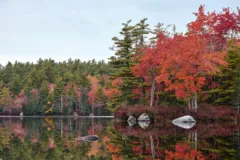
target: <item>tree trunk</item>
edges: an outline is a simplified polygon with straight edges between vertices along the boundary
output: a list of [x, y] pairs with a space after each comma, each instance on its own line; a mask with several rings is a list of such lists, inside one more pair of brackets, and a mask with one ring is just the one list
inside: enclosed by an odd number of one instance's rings
[[155, 87], [155, 79], [153, 78], [152, 82], [151, 93], [150, 102], [150, 106], [154, 105], [153, 104], [154, 99]]
[[61, 114], [63, 111], [63, 99], [61, 94], [61, 99], [60, 112]]
[[143, 84], [142, 89], [142, 98], [145, 99], [146, 99], [146, 90], [144, 85], [144, 81], [145, 81], [143, 77], [142, 80]]
[[60, 125], [61, 135], [61, 139], [63, 136], [63, 119], [61, 119], [60, 121]]
[[157, 100], [156, 98], [155, 106], [157, 106], [159, 101], [159, 95], [157, 95]]
[[194, 147], [196, 151], [197, 149], [198, 141], [197, 134], [197, 130], [195, 130], [194, 137]]
[[190, 111], [191, 109], [191, 98], [188, 98], [188, 107]]
[[239, 92], [238, 90], [237, 99], [237, 106], [238, 112], [239, 114], [240, 104], [240, 97]]
[[152, 153], [152, 158], [155, 159], [155, 153], [154, 146], [154, 142], [152, 136], [150, 136], [151, 149]]
[[191, 98], [191, 108], [194, 109], [194, 98]]
[[198, 108], [197, 103], [197, 92], [195, 92], [194, 97], [194, 106], [196, 112]]

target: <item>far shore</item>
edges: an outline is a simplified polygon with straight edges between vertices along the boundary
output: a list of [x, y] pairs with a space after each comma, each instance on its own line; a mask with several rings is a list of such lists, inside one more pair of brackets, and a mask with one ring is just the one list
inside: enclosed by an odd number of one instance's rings
[[64, 116], [60, 115], [48, 116], [42, 116], [38, 115], [34, 116], [19, 116], [5, 115], [1, 115], [0, 118], [6, 118], [4, 117], [9, 118], [26, 118], [24, 117], [31, 118], [46, 118], [44, 117], [51, 118], [114, 118], [114, 116]]

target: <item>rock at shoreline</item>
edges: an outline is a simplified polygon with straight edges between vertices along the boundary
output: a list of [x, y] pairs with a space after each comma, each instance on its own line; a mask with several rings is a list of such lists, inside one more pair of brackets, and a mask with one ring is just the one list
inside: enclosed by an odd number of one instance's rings
[[192, 117], [188, 115], [185, 116], [181, 117], [180, 117], [176, 119], [173, 120], [172, 123], [177, 126], [185, 129], [189, 129], [193, 127], [194, 125], [195, 127], [196, 121], [193, 117]]
[[149, 127], [150, 123], [150, 121], [147, 121], [143, 122], [138, 122], [138, 125], [143, 129], [147, 129]]
[[88, 135], [88, 136], [76, 138], [76, 140], [80, 140], [90, 142], [98, 141], [99, 139], [100, 138], [96, 135]]
[[140, 115], [138, 119], [138, 121], [150, 121], [150, 118], [147, 113], [144, 113]]
[[23, 112], [20, 112], [20, 116], [22, 117], [23, 116]]
[[73, 116], [75, 117], [79, 116], [77, 112], [74, 112]]
[[136, 118], [132, 116], [129, 116], [127, 121], [130, 127], [134, 126], [136, 123]]

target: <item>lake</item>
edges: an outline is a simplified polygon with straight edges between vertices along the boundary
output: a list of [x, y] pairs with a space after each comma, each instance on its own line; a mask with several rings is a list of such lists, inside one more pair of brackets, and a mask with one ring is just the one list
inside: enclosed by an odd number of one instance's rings
[[[29, 118], [6, 118], [0, 117], [0, 160], [32, 160], [62, 160], [109, 160], [134, 159], [138, 160], [153, 159], [214, 159], [218, 160], [225, 159], [240, 159], [240, 125], [236, 123], [214, 123], [206, 124], [198, 123], [190, 129], [185, 129], [175, 126], [171, 123], [165, 122], [150, 124], [136, 124], [131, 127], [126, 123], [118, 122], [111, 118], [53, 118], [49, 117]], [[97, 135], [99, 139], [96, 141], [86, 141], [79, 138], [89, 135]]]

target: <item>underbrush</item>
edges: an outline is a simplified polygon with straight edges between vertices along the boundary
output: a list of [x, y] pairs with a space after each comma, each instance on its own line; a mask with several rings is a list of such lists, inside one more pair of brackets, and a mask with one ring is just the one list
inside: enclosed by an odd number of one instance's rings
[[151, 119], [155, 121], [172, 120], [179, 117], [186, 115], [190, 115], [196, 119], [200, 121], [234, 121], [239, 120], [240, 116], [240, 115], [237, 110], [234, 109], [229, 106], [212, 106], [208, 104], [200, 104], [197, 112], [193, 110], [189, 110], [187, 106], [186, 107], [182, 107], [176, 106], [178, 107], [158, 106], [154, 106], [152, 107], [140, 105], [130, 106], [122, 106], [117, 109], [114, 114], [114, 115], [116, 119], [125, 120], [131, 115], [137, 118], [138, 117], [143, 113], [147, 113], [150, 117]]

